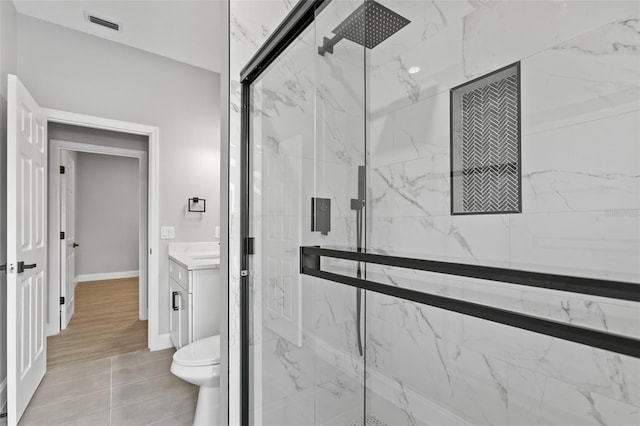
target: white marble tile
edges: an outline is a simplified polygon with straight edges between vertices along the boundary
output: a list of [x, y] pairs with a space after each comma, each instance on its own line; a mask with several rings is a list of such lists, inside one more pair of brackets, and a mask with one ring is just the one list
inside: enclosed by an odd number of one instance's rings
[[640, 337], [640, 313], [637, 303], [599, 297], [583, 296], [562, 292], [474, 279], [459, 279], [463, 299], [473, 302], [558, 321], [622, 335]]
[[329, 198], [332, 200], [331, 207], [332, 218], [355, 218], [356, 212], [350, 208], [350, 199], [358, 197], [358, 165], [350, 165], [338, 164], [327, 162], [317, 162], [315, 166], [317, 175], [316, 184], [316, 196]]
[[369, 124], [366, 141], [368, 158], [367, 163], [371, 168], [375, 168], [387, 165], [393, 162], [394, 138], [395, 126], [395, 113], [391, 113], [375, 117], [370, 116], [368, 123]]
[[229, 7], [230, 15], [230, 74], [232, 79], [238, 79], [240, 71], [286, 15], [293, 6], [292, 0], [279, 0], [266, 2], [257, 0], [232, 0]]
[[443, 404], [453, 398], [453, 392], [450, 359], [450, 350], [453, 345], [445, 339], [449, 338], [450, 323], [448, 312], [439, 312], [435, 309], [380, 295], [367, 295], [367, 333], [366, 337], [368, 386], [375, 392], [379, 393], [410, 417], [429, 423], [429, 417], [424, 415], [423, 407], [431, 402]]
[[466, 419], [472, 424], [503, 425], [508, 423], [508, 374], [507, 363], [499, 359], [469, 350], [463, 347], [459, 347], [457, 352], [453, 353], [450, 362], [450, 369], [453, 392], [451, 400], [446, 402], [450, 410]]
[[359, 408], [362, 413], [364, 410], [364, 382], [362, 376], [354, 376], [353, 371], [345, 371], [345, 366], [344, 363], [337, 365], [333, 364], [328, 364], [321, 367], [316, 370], [315, 405], [315, 425], [332, 425], [335, 418]]
[[559, 292], [536, 290], [523, 290], [520, 298], [520, 302], [513, 305], [522, 307], [516, 310], [547, 318], [578, 325], [640, 339], [640, 310], [637, 303], [629, 302], [624, 303], [618, 300], [568, 294]]
[[538, 374], [526, 369], [517, 367], [512, 365], [508, 365], [508, 380], [507, 384], [508, 394], [508, 424], [513, 425], [543, 425], [541, 408], [543, 400], [545, 396], [545, 388], [547, 380], [546, 376]]
[[625, 403], [640, 406], [640, 360], [634, 358], [531, 332], [470, 317], [463, 317], [463, 346], [488, 356], [501, 359], [518, 368], [524, 368], [547, 377], [562, 381], [580, 389], [585, 389]]
[[444, 216], [430, 217], [425, 214], [408, 217], [386, 216], [388, 222], [383, 222], [373, 209], [373, 220], [377, 223], [383, 223], [388, 229], [384, 231], [390, 242], [374, 237], [369, 237], [374, 241], [378, 241], [379, 246], [373, 248], [382, 248], [392, 254], [399, 255], [460, 263], [483, 264], [508, 265], [510, 250], [509, 218], [504, 215], [469, 216]]
[[587, 389], [575, 387], [554, 379], [548, 379], [545, 389], [544, 398], [542, 402], [543, 424], [558, 426], [578, 425], [582, 426], [593, 425], [632, 425], [640, 423], [640, 407], [623, 403], [594, 393]]
[[364, 163], [365, 153], [365, 125], [363, 116], [357, 116], [338, 110], [325, 108], [317, 119], [316, 124], [315, 144], [316, 148], [315, 154], [318, 162], [348, 165], [355, 167]]
[[640, 254], [640, 222], [636, 214], [620, 215], [615, 211], [595, 211], [520, 215], [512, 215], [511, 220], [511, 263], [513, 268], [594, 278], [636, 282], [640, 282], [640, 265], [638, 261]]
[[640, 79], [638, 67], [640, 60], [640, 23], [638, 15], [606, 25], [574, 39], [562, 42], [549, 49], [528, 58], [522, 60], [522, 130], [525, 135], [551, 129], [604, 118], [640, 109]]
[[404, 52], [435, 36], [460, 19], [482, 6], [484, 2], [466, 1], [456, 1], [440, 0], [429, 2], [398, 0], [383, 0], [379, 2], [412, 22], [370, 51], [369, 64], [374, 67], [379, 67], [392, 60], [400, 53]]
[[512, 215], [504, 214], [495, 214], [491, 215], [472, 215], [452, 216], [448, 226], [447, 257], [450, 261], [455, 262], [485, 265], [498, 265], [505, 264], [510, 257], [512, 246], [510, 242], [510, 232]]
[[[370, 112], [375, 116], [396, 111], [440, 93], [447, 92], [451, 88], [467, 80], [463, 71], [464, 64], [462, 59], [464, 22], [459, 20], [453, 23], [432, 37], [405, 51], [399, 51], [393, 59], [380, 66], [370, 68], [370, 88], [368, 95]], [[408, 73], [409, 67], [417, 67], [421, 69], [418, 73], [412, 74]]]
[[417, 103], [395, 111], [393, 149], [393, 163], [407, 162], [419, 158], [427, 160], [424, 165], [426, 172], [448, 175], [450, 170], [449, 161], [450, 132], [449, 117], [449, 92], [444, 92]]
[[610, 23], [638, 12], [637, 2], [626, 1], [494, 1], [464, 18], [464, 74], [470, 78], [477, 77], [552, 47], [560, 41], [567, 40], [600, 27], [605, 23]]
[[371, 202], [369, 203], [373, 217], [424, 216], [430, 217], [447, 215], [450, 210], [450, 204], [448, 200], [449, 189], [449, 173], [432, 171], [429, 158], [421, 158], [411, 161], [377, 168], [371, 171]]
[[640, 111], [637, 111], [581, 124], [524, 136], [522, 142], [522, 185], [523, 213], [567, 211], [579, 211], [640, 209], [640, 147], [637, 141], [640, 134]]

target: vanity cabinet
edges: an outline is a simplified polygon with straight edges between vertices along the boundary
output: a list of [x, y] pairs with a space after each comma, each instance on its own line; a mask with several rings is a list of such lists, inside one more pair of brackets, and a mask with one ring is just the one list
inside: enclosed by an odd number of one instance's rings
[[174, 347], [178, 349], [199, 339], [219, 334], [219, 296], [220, 290], [219, 259], [217, 264], [205, 265], [200, 262], [194, 266], [186, 262], [180, 262], [170, 257], [169, 262], [169, 304], [170, 314], [169, 319], [170, 337]]

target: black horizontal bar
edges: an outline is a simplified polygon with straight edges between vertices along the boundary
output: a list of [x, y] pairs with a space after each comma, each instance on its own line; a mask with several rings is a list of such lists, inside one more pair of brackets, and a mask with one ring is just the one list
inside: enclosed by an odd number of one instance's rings
[[638, 302], [640, 301], [640, 284], [578, 277], [476, 265], [393, 256], [307, 246], [302, 248], [302, 255], [314, 255], [355, 261], [451, 275], [502, 282], [520, 285], [603, 297]]
[[454, 312], [550, 336], [633, 357], [640, 358], [640, 340], [565, 323], [541, 318], [475, 303], [417, 291], [411, 289], [403, 288], [314, 269], [302, 266], [302, 273], [311, 276], [394, 297], [419, 303]]

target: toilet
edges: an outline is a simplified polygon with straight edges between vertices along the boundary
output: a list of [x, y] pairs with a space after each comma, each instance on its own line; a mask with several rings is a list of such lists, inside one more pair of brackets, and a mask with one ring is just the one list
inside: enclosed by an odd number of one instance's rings
[[217, 426], [219, 422], [219, 400], [220, 378], [220, 336], [216, 335], [199, 340], [183, 347], [174, 353], [171, 371], [175, 376], [200, 387], [197, 402], [194, 421], [194, 426]]

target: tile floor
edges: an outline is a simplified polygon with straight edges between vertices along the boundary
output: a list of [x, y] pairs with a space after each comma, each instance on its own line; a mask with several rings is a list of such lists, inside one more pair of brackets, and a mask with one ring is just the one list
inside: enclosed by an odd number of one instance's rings
[[105, 426], [192, 425], [198, 388], [173, 376], [170, 371], [170, 366], [174, 348], [156, 352], [140, 351], [97, 360], [77, 362], [72, 365], [50, 369], [47, 373], [20, 421], [19, 426], [52, 426], [56, 425]]

